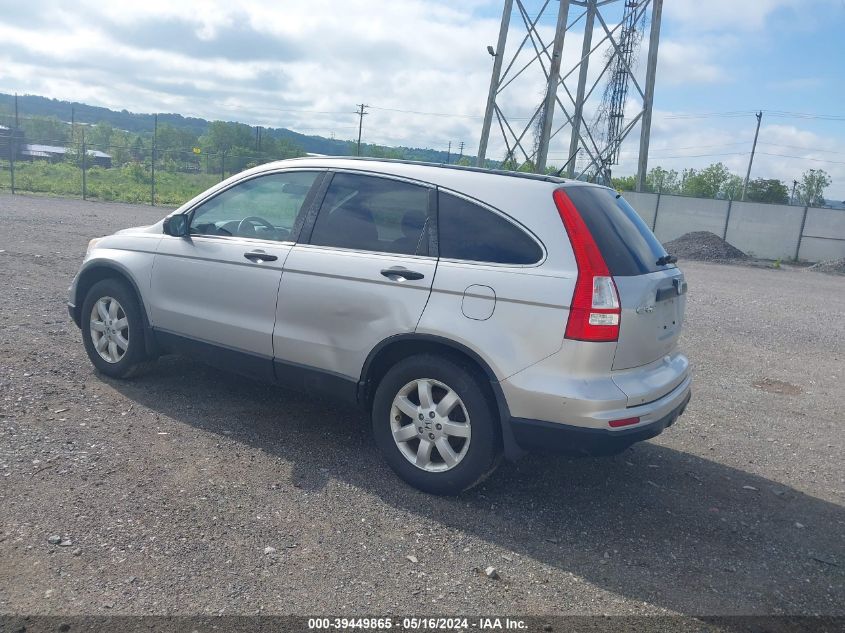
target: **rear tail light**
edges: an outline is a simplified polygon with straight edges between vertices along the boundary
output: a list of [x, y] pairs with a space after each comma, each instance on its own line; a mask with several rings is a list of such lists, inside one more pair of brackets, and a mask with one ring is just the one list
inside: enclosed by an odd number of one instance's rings
[[572, 245], [578, 270], [578, 275], [573, 295], [565, 334], [566, 338], [585, 341], [618, 341], [621, 313], [618, 292], [605, 261], [597, 245], [579, 212], [563, 189], [554, 191], [553, 198]]

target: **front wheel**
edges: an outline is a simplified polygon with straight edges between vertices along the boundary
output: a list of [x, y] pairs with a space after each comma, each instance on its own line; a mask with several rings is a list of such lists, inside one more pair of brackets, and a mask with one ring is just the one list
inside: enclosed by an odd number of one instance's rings
[[82, 336], [87, 355], [97, 370], [106, 375], [116, 378], [127, 378], [137, 374], [149, 364], [145, 348], [143, 323], [140, 305], [133, 291], [124, 283], [115, 279], [105, 279], [94, 284], [86, 295], [82, 308]]
[[448, 359], [431, 355], [420, 355], [405, 359], [392, 367], [378, 385], [373, 402], [373, 428], [376, 441], [389, 464], [404, 481], [424, 491], [436, 494], [457, 494], [479, 483], [495, 468], [501, 451], [497, 418], [489, 397], [474, 372]]

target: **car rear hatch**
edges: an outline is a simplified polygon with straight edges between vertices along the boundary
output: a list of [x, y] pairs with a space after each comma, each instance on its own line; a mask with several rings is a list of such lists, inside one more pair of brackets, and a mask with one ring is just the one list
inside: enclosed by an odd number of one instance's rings
[[669, 355], [675, 350], [683, 322], [687, 285], [681, 272], [648, 227], [621, 195], [607, 188], [588, 186], [571, 186], [564, 190], [583, 220], [604, 260], [608, 272], [612, 277], [618, 293], [620, 311], [617, 346], [611, 370], [618, 371], [644, 366]]

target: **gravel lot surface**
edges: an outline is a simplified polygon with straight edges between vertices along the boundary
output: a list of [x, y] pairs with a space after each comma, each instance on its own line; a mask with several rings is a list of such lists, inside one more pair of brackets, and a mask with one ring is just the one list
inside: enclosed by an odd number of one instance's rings
[[[113, 381], [94, 374], [65, 308], [65, 294], [90, 238], [159, 219], [164, 209], [48, 198], [0, 196], [0, 613], [67, 614], [244, 614], [259, 613], [332, 614], [658, 614], [845, 614], [845, 318], [845, 279], [839, 276], [682, 261], [691, 288], [684, 346], [697, 368], [693, 399], [684, 417], [663, 435], [614, 458], [574, 460], [536, 455], [503, 467], [481, 487], [454, 499], [430, 497], [406, 486], [381, 462], [362, 412], [242, 379], [175, 356], [161, 359], [152, 373], [130, 382]], [[483, 574], [488, 565], [497, 568], [498, 580]]]

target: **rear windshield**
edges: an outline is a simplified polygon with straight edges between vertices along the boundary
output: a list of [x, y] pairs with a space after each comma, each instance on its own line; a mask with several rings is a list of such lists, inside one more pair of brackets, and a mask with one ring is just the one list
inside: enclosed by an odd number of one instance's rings
[[584, 186], [566, 187], [566, 194], [572, 201], [584, 220], [603, 256], [611, 274], [615, 276], [632, 276], [646, 274], [666, 269], [667, 265], [657, 265], [658, 259], [667, 254], [663, 247], [645, 223], [631, 206], [622, 197], [611, 190], [601, 188]]

